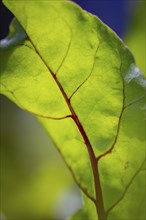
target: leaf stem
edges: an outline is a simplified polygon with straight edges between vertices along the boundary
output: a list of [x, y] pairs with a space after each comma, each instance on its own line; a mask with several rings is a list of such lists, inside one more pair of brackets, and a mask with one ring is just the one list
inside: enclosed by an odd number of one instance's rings
[[86, 145], [88, 151], [91, 164], [93, 173], [94, 181], [95, 190], [96, 196], [95, 204], [97, 212], [97, 213], [99, 220], [106, 220], [106, 213], [104, 209], [104, 206], [102, 193], [100, 181], [99, 174], [96, 157], [95, 155], [91, 144], [81, 123], [72, 106], [69, 99], [68, 99], [67, 95], [64, 90], [62, 86], [58, 80], [56, 76], [49, 67], [48, 68], [50, 72], [57, 84], [71, 112], [72, 116], [72, 117], [80, 132]]
[[97, 162], [96, 157], [93, 150], [90, 142], [85, 132], [83, 127], [75, 113], [73, 114], [75, 114], [73, 118], [73, 119], [77, 126], [82, 136], [87, 147], [92, 168], [94, 180], [95, 191], [96, 195], [95, 205], [96, 207], [97, 213], [99, 220], [106, 220], [106, 212], [105, 214], [103, 199], [101, 187], [99, 175], [98, 166]]

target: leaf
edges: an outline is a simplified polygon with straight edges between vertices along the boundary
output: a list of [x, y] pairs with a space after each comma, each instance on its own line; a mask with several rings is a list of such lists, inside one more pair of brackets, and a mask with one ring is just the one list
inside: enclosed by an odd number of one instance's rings
[[[4, 0], [5, 5], [12, 11], [26, 32], [27, 36], [23, 44], [18, 41], [18, 45], [6, 50], [2, 48], [1, 57], [1, 83], [2, 87], [1, 92], [23, 109], [35, 115], [43, 125], [51, 136], [70, 171], [75, 181], [84, 195], [84, 208], [77, 213], [72, 219], [97, 219], [94, 214], [97, 212], [98, 220], [107, 219], [132, 220], [133, 216], [131, 209], [135, 210], [135, 219], [142, 219], [144, 215], [144, 208], [139, 216], [139, 209], [144, 192], [139, 193], [137, 189], [142, 187], [143, 182], [140, 174], [145, 160], [145, 150], [144, 146], [145, 136], [144, 132], [145, 90], [145, 80], [140, 70], [136, 65], [133, 57], [128, 49], [116, 35], [96, 17], [84, 11], [75, 4], [67, 1], [28, 1]], [[125, 210], [126, 216], [122, 216], [123, 210]]]

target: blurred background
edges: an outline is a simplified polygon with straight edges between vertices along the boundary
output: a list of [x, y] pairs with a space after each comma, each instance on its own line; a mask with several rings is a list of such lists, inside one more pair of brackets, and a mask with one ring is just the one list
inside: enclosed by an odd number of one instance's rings
[[[1, 95], [0, 100], [0, 143], [1, 153], [0, 186], [1, 190], [0, 219], [17, 220], [27, 219], [40, 220], [56, 220], [65, 219], [77, 210], [82, 207], [82, 202], [80, 193], [62, 159], [50, 139], [36, 119], [31, 115], [23, 111], [17, 107], [7, 99]], [[145, 0], [75, 0], [82, 8], [96, 15], [116, 32], [118, 36], [124, 40], [135, 56], [137, 64], [145, 75], [145, 41], [146, 37], [145, 26], [145, 12], [146, 4]], [[13, 16], [0, 2], [0, 18], [1, 24], [0, 29], [0, 38], [3, 39], [7, 34], [10, 21], [12, 20]]]

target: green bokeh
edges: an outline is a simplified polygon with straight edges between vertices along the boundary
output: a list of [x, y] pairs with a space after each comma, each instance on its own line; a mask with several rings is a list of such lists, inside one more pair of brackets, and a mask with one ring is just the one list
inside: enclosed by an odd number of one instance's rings
[[129, 27], [129, 29], [125, 37], [125, 41], [132, 52], [134, 54], [137, 66], [141, 69], [145, 76], [146, 76], [146, 15], [146, 1], [144, 0], [139, 2], [133, 13], [133, 18], [131, 21], [131, 27]]

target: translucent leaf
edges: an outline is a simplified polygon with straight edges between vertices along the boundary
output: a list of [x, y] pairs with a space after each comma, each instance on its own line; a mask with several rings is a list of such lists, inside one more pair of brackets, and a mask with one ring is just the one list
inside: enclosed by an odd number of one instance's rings
[[[12, 11], [22, 26], [27, 36], [23, 43], [18, 40], [18, 44], [5, 51], [2, 40], [1, 64], [1, 83], [2, 87], [1, 92], [23, 109], [37, 116], [40, 121], [51, 136], [70, 171], [75, 181], [84, 195], [84, 208], [71, 218], [74, 219], [113, 219], [115, 215], [119, 220], [123, 219], [122, 213], [124, 208], [128, 214], [124, 216], [125, 220], [133, 220], [133, 214], [130, 210], [137, 207], [137, 202], [141, 202], [141, 193], [137, 194], [135, 202], [131, 201], [132, 197], [135, 198], [133, 184], [137, 187], [142, 185], [142, 178], [138, 178], [143, 166], [145, 158], [145, 145], [144, 120], [145, 104], [144, 100], [145, 96], [145, 80], [140, 70], [136, 65], [133, 57], [128, 49], [120, 39], [106, 26], [96, 17], [84, 11], [74, 3], [66, 1], [31, 1], [5, 0], [4, 2], [8, 8]], [[140, 219], [138, 209], [135, 213], [135, 218]], [[122, 203], [125, 197], [128, 203]]]

